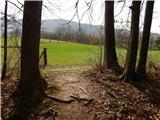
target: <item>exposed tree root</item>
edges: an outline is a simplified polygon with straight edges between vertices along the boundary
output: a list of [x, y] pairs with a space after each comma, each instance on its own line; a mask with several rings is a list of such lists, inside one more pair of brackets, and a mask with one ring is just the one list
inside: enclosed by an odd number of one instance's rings
[[33, 85], [29, 85], [29, 83], [27, 83], [21, 80], [18, 85], [16, 90], [15, 90], [11, 96], [13, 98], [14, 102], [14, 108], [15, 108], [12, 115], [7, 119], [10, 120], [23, 120], [27, 119], [29, 115], [34, 108], [38, 107], [43, 100], [47, 86], [48, 85], [44, 78], [42, 77], [39, 71], [38, 69], [34, 78], [35, 79], [33, 83]]
[[58, 113], [55, 111], [51, 109], [50, 109], [46, 111], [45, 111], [42, 113], [33, 113], [36, 115], [41, 115], [45, 117], [50, 117], [48, 116], [56, 117]]
[[124, 71], [124, 72], [119, 78], [120, 81], [124, 82], [133, 83], [138, 81], [138, 77], [136, 73], [135, 72], [133, 73]]
[[75, 101], [74, 99], [69, 100], [65, 100], [59, 99], [58, 98], [46, 95], [45, 97], [52, 100], [56, 102], [69, 104]]
[[83, 101], [84, 102], [84, 106], [85, 106], [92, 102], [93, 100], [93, 98], [81, 98], [77, 95], [73, 96], [69, 96], [72, 98], [80, 102]]
[[108, 95], [112, 98], [116, 99], [117, 101], [117, 97], [114, 93], [109, 90], [107, 90]]
[[86, 106], [87, 105], [93, 101], [93, 98], [81, 98], [78, 96], [69, 96], [74, 99], [68, 100], [63, 100], [55, 97], [49, 96], [46, 95], [45, 97], [52, 100], [56, 102], [67, 104], [69, 104], [76, 101], [76, 100], [80, 102], [80, 101], [84, 101], [84, 105]]

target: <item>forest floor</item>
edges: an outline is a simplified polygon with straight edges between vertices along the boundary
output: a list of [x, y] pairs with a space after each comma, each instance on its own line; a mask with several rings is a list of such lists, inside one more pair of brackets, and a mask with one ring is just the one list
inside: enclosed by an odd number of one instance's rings
[[[118, 81], [118, 74], [116, 74], [112, 71], [108, 70], [103, 70], [93, 69], [86, 71], [77, 68], [73, 69], [57, 70], [52, 70], [48, 68], [43, 71], [42, 72], [48, 83], [48, 87], [46, 93], [50, 97], [46, 97], [39, 107], [29, 116], [30, 120], [160, 120], [160, 103], [160, 74], [153, 74], [154, 81], [150, 81], [149, 86], [150, 84], [150, 89], [147, 88], [146, 85], [140, 86], [135, 87], [135, 86], [131, 84]], [[16, 87], [17, 79], [13, 77], [9, 79], [1, 82], [2, 90], [2, 119], [6, 119], [10, 114], [10, 112], [13, 108], [13, 102], [10, 96]]]

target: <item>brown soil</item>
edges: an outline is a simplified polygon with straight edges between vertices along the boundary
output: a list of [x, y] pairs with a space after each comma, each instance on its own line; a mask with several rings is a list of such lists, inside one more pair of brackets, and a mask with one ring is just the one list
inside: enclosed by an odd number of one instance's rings
[[[48, 81], [48, 82], [50, 86], [47, 92], [48, 95], [58, 99], [62, 101], [64, 101], [64, 104], [57, 103], [57, 104], [55, 103], [51, 105], [58, 114], [57, 115], [56, 120], [90, 120], [92, 119], [92, 115], [89, 114], [85, 105], [85, 102], [88, 100], [92, 99], [92, 97], [90, 93], [87, 89], [87, 88], [89, 85], [89, 81], [88, 81], [82, 77], [83, 76], [77, 73], [76, 74], [72, 73], [68, 73], [66, 74], [57, 75], [53, 80]], [[54, 88], [55, 85], [57, 89], [53, 89], [52, 93], [50, 89], [50, 88]], [[65, 102], [66, 101], [73, 101], [70, 103], [65, 103]], [[76, 98], [78, 99], [75, 99]]]

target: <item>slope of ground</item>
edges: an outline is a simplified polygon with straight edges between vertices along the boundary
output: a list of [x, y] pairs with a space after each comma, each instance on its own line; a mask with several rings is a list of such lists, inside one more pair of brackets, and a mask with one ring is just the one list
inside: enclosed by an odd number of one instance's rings
[[[126, 83], [118, 82], [118, 76], [111, 71], [108, 70], [104, 71], [104, 70], [100, 72], [99, 70], [95, 69], [85, 72], [81, 69], [67, 69], [59, 71], [55, 70], [53, 71], [48, 67], [42, 71], [49, 85], [48, 86], [46, 93], [49, 97], [46, 97], [41, 105], [29, 116], [29, 120], [160, 120], [160, 107], [158, 103], [154, 103], [150, 98], [150, 96], [155, 94], [149, 94], [146, 88], [146, 92], [142, 91], [130, 84]], [[13, 108], [13, 102], [10, 96], [16, 86], [17, 80], [13, 78], [8, 80], [2, 81], [1, 86], [2, 84], [2, 116], [3, 120], [5, 120], [10, 114], [10, 112]], [[159, 92], [155, 93], [156, 100], [159, 100], [158, 96], [160, 96]], [[156, 76], [154, 81], [159, 81], [160, 76]]]
[[89, 89], [93, 92], [91, 93], [96, 93], [98, 94], [94, 94], [94, 98], [96, 98], [93, 103], [89, 105], [89, 109], [90, 113], [94, 115], [94, 120], [159, 120], [160, 118], [160, 88], [160, 78], [159, 74], [154, 75], [154, 80], [153, 80], [149, 82], [148, 80], [148, 84], [153, 85], [150, 89], [144, 85], [146, 82], [139, 83], [137, 84], [141, 86], [134, 85], [128, 84], [130, 83], [125, 83], [118, 81], [118, 76], [111, 71], [110, 70], [102, 71], [96, 69], [89, 72], [86, 72], [85, 75], [86, 76], [88, 80], [90, 80], [92, 85], [91, 85]]

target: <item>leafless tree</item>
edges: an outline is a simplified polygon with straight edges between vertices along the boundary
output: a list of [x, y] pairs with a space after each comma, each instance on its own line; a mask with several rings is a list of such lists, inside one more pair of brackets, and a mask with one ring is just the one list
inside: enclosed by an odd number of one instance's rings
[[133, 1], [132, 4], [132, 6], [130, 7], [132, 11], [131, 25], [131, 29], [129, 49], [127, 55], [127, 59], [125, 68], [123, 73], [120, 78], [124, 80], [125, 81], [135, 80], [137, 79], [135, 70], [137, 57], [138, 44], [139, 34], [139, 25], [140, 9], [141, 1]]
[[40, 36], [41, 16], [42, 5], [42, 1], [25, 1], [24, 4], [24, 10], [22, 32], [21, 52], [21, 67], [20, 80], [18, 84], [17, 89], [14, 95], [15, 95], [17, 99], [15, 103], [16, 107], [15, 113], [11, 118], [19, 120], [25, 119], [27, 114], [29, 113], [31, 108], [35, 107], [41, 102], [43, 97], [45, 93], [44, 93], [47, 86], [47, 84], [43, 77], [41, 76], [39, 68], [39, 52]]
[[141, 77], [146, 77], [146, 68], [147, 56], [149, 44], [150, 34], [150, 32], [152, 20], [153, 11], [154, 1], [147, 1], [146, 9], [145, 13], [144, 24], [143, 31], [142, 40], [140, 52], [140, 58], [138, 63], [137, 72], [140, 78]]
[[2, 74], [1, 78], [2, 80], [5, 79], [7, 70], [7, 9], [8, 3], [9, 2], [5, 1], [5, 7], [4, 20], [4, 58], [3, 63]]
[[120, 67], [118, 63], [116, 51], [115, 46], [115, 38], [114, 23], [114, 1], [105, 1], [105, 35], [104, 50], [104, 67], [106, 68], [119, 69]]

